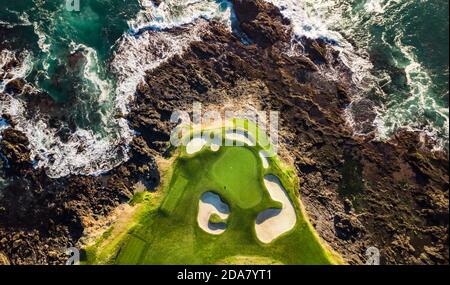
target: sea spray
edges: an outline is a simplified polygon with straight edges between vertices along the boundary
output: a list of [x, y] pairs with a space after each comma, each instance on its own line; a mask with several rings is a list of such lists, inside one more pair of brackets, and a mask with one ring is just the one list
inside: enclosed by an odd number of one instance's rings
[[144, 30], [163, 30], [182, 26], [187, 24], [191, 24], [200, 19], [207, 20], [215, 20], [224, 23], [226, 26], [231, 27], [232, 11], [232, 7], [230, 1], [223, 0], [219, 1], [215, 0], [168, 0], [162, 1], [159, 5], [155, 5], [153, 1], [149, 0], [139, 0], [143, 8], [134, 19], [128, 21], [131, 33], [136, 34]]
[[[23, 72], [17, 76], [23, 79], [31, 79], [29, 86], [35, 89], [36, 93], [45, 92], [55, 81], [59, 65], [68, 65], [61, 56], [68, 56], [74, 58], [75, 62], [70, 64], [81, 65], [78, 79], [79, 83], [68, 82], [65, 87], [75, 84], [77, 94], [66, 93], [49, 93], [60, 104], [72, 99], [66, 95], [74, 96], [78, 102], [69, 110], [62, 110], [77, 120], [77, 127], [62, 139], [60, 135], [62, 129], [50, 127], [48, 117], [38, 114], [29, 120], [27, 102], [22, 97], [2, 95], [1, 113], [10, 115], [17, 124], [15, 128], [25, 133], [30, 140], [31, 157], [35, 160], [35, 167], [44, 168], [49, 176], [55, 178], [72, 174], [97, 175], [109, 170], [128, 159], [128, 145], [132, 140], [133, 132], [124, 118], [128, 111], [129, 103], [133, 98], [137, 86], [143, 79], [146, 72], [155, 68], [176, 54], [181, 54], [192, 41], [199, 40], [202, 33], [207, 32], [207, 19], [221, 20], [231, 29], [231, 13], [229, 7], [216, 1], [190, 1], [186, 3], [173, 1], [167, 6], [142, 6], [142, 11], [135, 17], [129, 20], [129, 29], [115, 42], [108, 66], [104, 66], [105, 54], [101, 49], [93, 49], [91, 39], [78, 35], [70, 35], [77, 30], [67, 25], [74, 23], [84, 29], [80, 24], [76, 15], [67, 13], [62, 6], [53, 6], [44, 2], [36, 4], [34, 17], [45, 14], [51, 18], [44, 20], [33, 21], [32, 27], [37, 37], [38, 50], [34, 51], [34, 64], [27, 69], [28, 75]], [[94, 6], [89, 5], [80, 11], [93, 20], [97, 18]], [[29, 15], [25, 13], [13, 12], [19, 16], [21, 22], [31, 23]], [[27, 78], [34, 67], [38, 70], [36, 79]], [[59, 28], [67, 33], [60, 37], [49, 32], [59, 32]], [[180, 5], [187, 8], [184, 12], [177, 9]], [[163, 23], [159, 20], [161, 15], [165, 15]], [[139, 22], [139, 33], [135, 32]], [[162, 26], [155, 28], [159, 21]], [[95, 25], [86, 30], [95, 29]], [[171, 29], [176, 28], [175, 33]]]
[[[341, 61], [351, 69], [353, 82], [358, 89], [352, 92], [354, 102], [346, 111], [347, 120], [354, 128], [356, 134], [361, 134], [358, 121], [354, 113], [359, 111], [352, 109], [361, 100], [371, 100], [373, 104], [372, 112], [376, 114], [372, 124], [376, 131], [377, 139], [386, 140], [396, 131], [402, 128], [425, 133], [435, 140], [437, 149], [448, 148], [448, 1], [390, 0], [337, 1], [313, 0], [298, 1], [294, 0], [266, 0], [277, 6], [285, 17], [290, 19], [294, 29], [293, 50], [302, 45], [298, 43], [303, 37], [328, 41], [339, 52]], [[339, 81], [339, 72], [333, 71], [326, 75]]]

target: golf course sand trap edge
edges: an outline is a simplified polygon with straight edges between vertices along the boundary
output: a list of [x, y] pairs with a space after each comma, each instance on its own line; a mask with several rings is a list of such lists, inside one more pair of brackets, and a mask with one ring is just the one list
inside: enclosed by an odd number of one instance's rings
[[200, 151], [207, 143], [207, 142], [204, 138], [200, 137], [195, 137], [187, 143], [186, 148], [186, 153], [191, 154], [193, 154]]
[[266, 175], [264, 178], [264, 182], [272, 200], [282, 203], [282, 209], [269, 209], [265, 210], [258, 215], [256, 220], [255, 229], [257, 237], [262, 243], [269, 243], [284, 233], [289, 231], [294, 228], [297, 218], [294, 206], [288, 194], [277, 177], [273, 175]]
[[258, 153], [261, 159], [262, 165], [264, 169], [267, 169], [269, 167], [268, 154], [266, 151], [262, 150], [260, 150], [259, 153]]
[[204, 192], [199, 201], [199, 207], [198, 211], [197, 220], [199, 227], [206, 232], [211, 234], [218, 235], [222, 233], [226, 230], [226, 225], [222, 223], [218, 224], [211, 223], [210, 219], [213, 214], [217, 214], [222, 220], [226, 220], [229, 216], [230, 210], [227, 204], [223, 202], [218, 194], [211, 192]]
[[219, 136], [215, 136], [210, 143], [210, 147], [211, 151], [216, 152], [219, 150], [222, 142], [221, 141], [221, 137]]
[[[206, 145], [210, 145], [210, 149], [215, 152], [219, 150], [221, 145], [221, 136], [215, 136], [214, 139], [205, 138], [204, 136], [195, 136], [191, 139], [190, 139], [186, 145], [186, 153], [190, 155], [194, 154], [202, 150]], [[255, 146], [256, 142], [254, 138], [248, 133], [242, 130], [236, 129], [232, 130], [227, 130], [225, 133], [225, 138], [231, 145], [236, 144], [236, 146], [245, 146], [243, 145]]]

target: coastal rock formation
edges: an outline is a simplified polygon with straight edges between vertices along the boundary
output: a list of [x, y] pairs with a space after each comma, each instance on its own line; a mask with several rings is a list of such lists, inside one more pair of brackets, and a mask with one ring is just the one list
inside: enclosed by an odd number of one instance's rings
[[[205, 110], [209, 109], [220, 110], [225, 106], [233, 106], [232, 111], [243, 110], [249, 106], [266, 110], [280, 110], [281, 123], [282, 156], [293, 159], [301, 179], [300, 194], [308, 212], [320, 236], [324, 239], [350, 263], [365, 263], [365, 250], [372, 246], [380, 248], [382, 264], [405, 263], [409, 264], [448, 263], [447, 229], [448, 225], [448, 157], [446, 153], [432, 152], [421, 139], [421, 134], [402, 131], [388, 142], [373, 141], [371, 136], [355, 136], [343, 117], [345, 108], [351, 100], [352, 86], [350, 75], [344, 73], [339, 82], [332, 81], [322, 74], [329, 68], [345, 70], [333, 50], [322, 41], [305, 40], [305, 53], [294, 56], [286, 54], [289, 45], [288, 30], [279, 33], [281, 27], [288, 23], [272, 12], [273, 6], [254, 0], [235, 2], [236, 12], [241, 21], [241, 27], [254, 44], [246, 45], [217, 23], [211, 23], [209, 32], [204, 34], [201, 42], [194, 42], [182, 56], [177, 56], [153, 71], [147, 73], [146, 82], [138, 87], [137, 95], [128, 119], [134, 129], [138, 130], [151, 148], [163, 154], [167, 147], [166, 142], [173, 126], [169, 120], [171, 111], [179, 109], [191, 111], [193, 101], [201, 102]], [[256, 25], [258, 18], [263, 18], [271, 23]], [[254, 7], [251, 13], [245, 7]]]
[[90, 222], [105, 216], [122, 203], [128, 202], [131, 198], [134, 190], [134, 185], [139, 182], [146, 186], [147, 190], [153, 190], [155, 186], [159, 184], [159, 174], [154, 160], [150, 150], [142, 138], [136, 137], [131, 144], [131, 158], [128, 162], [114, 170], [99, 177], [91, 176], [69, 176], [64, 178], [54, 179], [48, 178], [43, 170], [37, 170], [32, 168], [26, 145], [27, 141], [21, 133], [12, 129], [6, 129], [3, 133], [0, 149], [0, 153], [5, 157], [8, 164], [6, 171], [11, 183], [0, 192], [0, 252], [13, 264], [63, 264], [68, 257], [65, 253], [65, 249], [76, 245], [83, 234], [83, 229], [88, 226]]
[[[175, 56], [155, 69], [147, 72], [145, 79], [138, 87], [127, 118], [131, 127], [137, 134], [130, 146], [130, 160], [100, 176], [70, 176], [57, 179], [47, 177], [44, 169], [34, 169], [27, 149], [28, 139], [12, 128], [4, 130], [0, 150], [6, 165], [6, 174], [11, 182], [0, 194], [0, 259], [8, 260], [13, 264], [44, 263], [61, 264], [67, 259], [62, 249], [78, 243], [86, 225], [85, 221], [107, 215], [113, 208], [131, 199], [135, 183], [143, 182], [150, 191], [159, 184], [159, 174], [154, 157], [167, 154], [171, 130], [174, 126], [169, 117], [175, 109], [191, 111], [193, 101], [201, 102], [205, 110], [212, 109], [221, 111], [232, 106], [233, 112], [250, 108], [280, 111], [280, 156], [294, 164], [300, 176], [300, 197], [313, 224], [320, 236], [349, 263], [358, 264], [365, 263], [367, 248], [374, 246], [380, 249], [382, 264], [448, 264], [448, 153], [432, 151], [431, 143], [420, 134], [401, 130], [387, 142], [374, 141], [372, 136], [355, 136], [344, 116], [345, 107], [350, 103], [353, 91], [350, 71], [341, 63], [335, 50], [320, 40], [303, 39], [304, 50], [289, 54], [291, 35], [289, 20], [284, 19], [276, 7], [261, 0], [235, 0], [234, 5], [241, 29], [250, 40], [250, 44], [245, 43], [220, 23], [211, 21], [199, 41], [194, 41], [183, 54]], [[336, 82], [325, 75], [326, 71], [339, 70], [343, 73]], [[52, 101], [38, 100], [46, 110]]]
[[237, 18], [240, 23], [240, 26], [243, 31], [253, 42], [262, 47], [265, 48], [275, 44], [281, 41], [287, 42], [290, 38], [290, 32], [289, 20], [283, 17], [280, 12], [276, 7], [269, 3], [261, 1], [247, 1], [235, 0], [233, 2], [235, 9]]
[[0, 148], [2, 151], [2, 153], [12, 168], [18, 171], [25, 169], [31, 166], [31, 162], [30, 155], [28, 147], [29, 143], [28, 138], [22, 133], [13, 129], [9, 128], [4, 130], [2, 134], [2, 139], [0, 142]]

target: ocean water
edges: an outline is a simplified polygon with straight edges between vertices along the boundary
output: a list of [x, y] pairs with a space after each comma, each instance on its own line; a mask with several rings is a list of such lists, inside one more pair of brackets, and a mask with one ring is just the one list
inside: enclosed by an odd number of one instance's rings
[[286, 16], [294, 20], [295, 32], [299, 35], [315, 38], [324, 38], [336, 43], [342, 51], [349, 65], [355, 73], [355, 81], [363, 85], [364, 92], [360, 95], [376, 102], [377, 117], [374, 123], [380, 139], [386, 139], [400, 128], [424, 132], [436, 139], [436, 148], [448, 149], [449, 130], [448, 107], [449, 94], [448, 90], [449, 64], [449, 2], [445, 0], [334, 0], [268, 0], [281, 8]]
[[[207, 20], [214, 19], [222, 21], [231, 28], [232, 16], [230, 3], [225, 1], [168, 1], [156, 8], [151, 1], [123, 0], [80, 0], [80, 11], [68, 11], [65, 0], [24, 0], [18, 1], [0, 0], [0, 24], [7, 32], [0, 36], [6, 47], [1, 52], [1, 65], [6, 64], [12, 57], [20, 57], [24, 63], [13, 70], [14, 78], [25, 78], [31, 87], [46, 93], [55, 101], [60, 125], [50, 128], [50, 121], [45, 115], [28, 118], [26, 114], [29, 107], [21, 97], [8, 94], [0, 103], [0, 112], [12, 115], [19, 124], [17, 128], [26, 133], [30, 139], [32, 152], [36, 167], [44, 167], [50, 177], [59, 177], [71, 174], [98, 174], [108, 170], [127, 159], [127, 146], [134, 135], [123, 116], [138, 84], [147, 70], [154, 68], [175, 54], [179, 53], [194, 40], [198, 40]], [[174, 33], [167, 31], [175, 27], [182, 27], [181, 31]], [[0, 83], [2, 92], [9, 79]]]
[[[212, 19], [221, 21], [240, 37], [232, 5], [227, 0], [165, 0], [158, 8], [150, 0], [80, 0], [80, 11], [67, 11], [66, 0], [0, 0], [0, 67], [13, 57], [21, 57], [23, 64], [12, 71], [13, 78], [24, 78], [34, 88], [46, 93], [55, 100], [61, 124], [54, 128], [45, 115], [26, 116], [29, 106], [20, 96], [4, 95], [0, 104], [0, 112], [11, 114], [18, 122], [18, 127], [30, 137], [34, 166], [45, 168], [49, 176], [59, 177], [71, 174], [100, 174], [127, 159], [127, 145], [134, 134], [123, 117], [126, 113], [135, 89], [147, 70], [155, 68], [173, 55], [182, 53], [183, 49], [207, 30], [207, 22]], [[267, 0], [280, 8], [283, 14], [291, 19], [294, 27], [293, 46], [297, 46], [303, 37], [327, 39], [340, 52], [342, 60], [352, 69], [354, 82], [361, 90], [355, 100], [363, 98], [375, 102], [377, 117], [373, 123], [379, 139], [386, 139], [400, 127], [425, 132], [436, 139], [436, 147], [448, 149], [448, 0]], [[0, 91], [4, 91], [8, 79], [0, 82]], [[170, 29], [178, 27], [176, 34]]]

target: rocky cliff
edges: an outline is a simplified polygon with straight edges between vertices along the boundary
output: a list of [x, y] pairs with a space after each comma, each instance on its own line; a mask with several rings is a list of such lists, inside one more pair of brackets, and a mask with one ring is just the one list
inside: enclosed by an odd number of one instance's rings
[[[44, 171], [33, 169], [27, 150], [27, 138], [12, 128], [4, 130], [0, 150], [10, 164], [5, 173], [13, 182], [0, 193], [0, 250], [13, 264], [34, 263], [62, 263], [66, 257], [60, 249], [78, 241], [89, 220], [104, 216], [121, 203], [125, 203], [131, 197], [136, 183], [143, 182], [151, 189], [159, 184], [159, 174], [153, 157], [166, 154], [171, 129], [170, 114], [177, 109], [191, 111], [193, 101], [201, 102], [205, 109], [222, 110], [232, 105], [235, 110], [244, 110], [249, 107], [280, 111], [280, 124], [281, 156], [295, 165], [300, 177], [300, 197], [313, 224], [320, 236], [349, 263], [356, 264], [364, 263], [366, 248], [374, 246], [380, 249], [382, 264], [448, 264], [448, 153], [431, 151], [431, 143], [420, 134], [401, 130], [387, 142], [374, 141], [372, 136], [355, 136], [345, 117], [345, 109], [351, 100], [353, 89], [350, 71], [340, 62], [337, 51], [321, 40], [303, 39], [304, 47], [299, 53], [290, 53], [290, 22], [284, 19], [276, 7], [261, 0], [234, 0], [234, 5], [241, 29], [250, 40], [250, 44], [245, 44], [221, 24], [211, 20], [200, 41], [193, 42], [186, 51], [147, 73], [144, 81], [138, 86], [128, 119], [131, 126], [138, 133], [130, 147], [131, 157], [129, 161], [101, 176], [73, 176], [57, 179], [48, 178]], [[333, 80], [326, 76], [327, 71], [342, 70], [339, 81]]]

